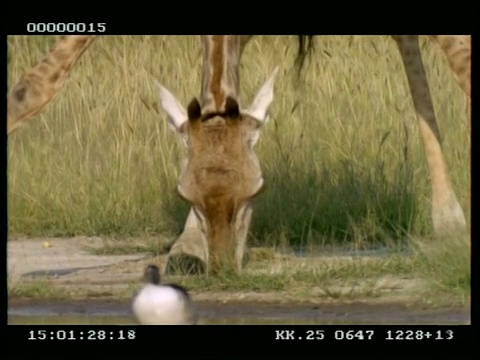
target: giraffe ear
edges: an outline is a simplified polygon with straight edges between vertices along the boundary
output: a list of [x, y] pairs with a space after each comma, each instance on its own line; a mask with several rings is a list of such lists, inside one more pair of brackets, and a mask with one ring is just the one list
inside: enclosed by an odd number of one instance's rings
[[274, 81], [279, 69], [278, 65], [274, 70], [272, 74], [262, 86], [258, 92], [249, 108], [244, 112], [251, 116], [259, 121], [263, 123], [268, 119], [268, 110], [273, 100], [274, 95], [273, 92]]
[[167, 112], [168, 116], [168, 121], [170, 128], [180, 133], [180, 128], [185, 122], [188, 118], [187, 113], [185, 109], [178, 101], [173, 94], [160, 84], [161, 83], [156, 82], [159, 89], [160, 95], [160, 101], [163, 108]]

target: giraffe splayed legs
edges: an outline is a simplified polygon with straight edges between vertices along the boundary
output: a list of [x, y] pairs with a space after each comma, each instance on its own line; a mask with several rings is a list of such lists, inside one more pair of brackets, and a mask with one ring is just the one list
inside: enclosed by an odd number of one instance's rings
[[[258, 129], [266, 122], [266, 113], [270, 104], [274, 76], [264, 84], [248, 110], [242, 110], [239, 104], [239, 65], [243, 48], [249, 40], [249, 36], [203, 36], [202, 40], [203, 56], [202, 84], [200, 101], [192, 101], [186, 111], [166, 89], [161, 90], [163, 106], [169, 116], [171, 126], [185, 143], [187, 151], [186, 161], [182, 163], [178, 192], [192, 204], [183, 232], [170, 251], [168, 268], [173, 268], [175, 258], [185, 256], [193, 261], [195, 267], [204, 271], [210, 262], [220, 265], [222, 257], [232, 259], [238, 269], [241, 265], [245, 241], [251, 214], [250, 200], [258, 191], [261, 175], [252, 147], [258, 137]], [[441, 141], [419, 48], [417, 36], [393, 36], [401, 54], [419, 124], [427, 159], [432, 189], [432, 217], [435, 233], [440, 234], [466, 229], [465, 218], [452, 186], [441, 146]], [[11, 90], [8, 100], [7, 134], [11, 133], [30, 118], [39, 113], [61, 88], [72, 67], [93, 40], [94, 36], [63, 36], [39, 64], [27, 72]], [[470, 36], [430, 36], [443, 51], [458, 82], [466, 94], [470, 96]], [[236, 188], [232, 179], [240, 179], [249, 186]], [[243, 163], [249, 164], [249, 171], [243, 171]], [[223, 160], [236, 158], [244, 160], [227, 162]], [[211, 160], [200, 162], [198, 158]], [[207, 152], [217, 155], [208, 157]], [[229, 198], [228, 193], [236, 194]]]

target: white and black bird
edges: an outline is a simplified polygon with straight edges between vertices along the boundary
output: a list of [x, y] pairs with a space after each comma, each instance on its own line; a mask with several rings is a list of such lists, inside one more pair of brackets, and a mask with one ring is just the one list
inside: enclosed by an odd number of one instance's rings
[[134, 314], [140, 324], [145, 325], [192, 325], [197, 323], [198, 319], [196, 308], [187, 291], [181, 286], [174, 284], [160, 284], [160, 272], [158, 267], [154, 265], [148, 265], [145, 271], [143, 278], [146, 284], [133, 299], [132, 308]]

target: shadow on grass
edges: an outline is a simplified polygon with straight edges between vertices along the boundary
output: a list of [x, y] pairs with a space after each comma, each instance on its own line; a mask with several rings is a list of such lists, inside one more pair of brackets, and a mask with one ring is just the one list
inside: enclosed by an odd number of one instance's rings
[[255, 238], [272, 238], [275, 245], [278, 237], [286, 238], [290, 246], [334, 242], [353, 242], [357, 245], [371, 245], [375, 243], [382, 243], [403, 241], [411, 229], [415, 216], [416, 200], [412, 182], [412, 173], [408, 165], [404, 164], [397, 167], [395, 174], [386, 174], [384, 163], [378, 159], [368, 170], [357, 167], [350, 161], [343, 161], [320, 172], [313, 170], [315, 165], [312, 159], [312, 165], [295, 163], [292, 167], [275, 165], [272, 171], [266, 171], [264, 175], [267, 186], [266, 190], [256, 202], [253, 215], [253, 225], [251, 231]]
[[[387, 174], [383, 162], [378, 159], [368, 170], [357, 167], [350, 161], [345, 161], [318, 172], [303, 164], [296, 163], [289, 167], [280, 164], [272, 166], [272, 170], [264, 169], [266, 189], [255, 201], [250, 232], [256, 245], [277, 245], [285, 238], [288, 246], [300, 246], [308, 244], [337, 243], [347, 242], [362, 246], [403, 242], [410, 231], [416, 214], [416, 197], [412, 182], [412, 172], [408, 165], [402, 163], [398, 166], [395, 174]], [[173, 225], [176, 238], [182, 231], [191, 205], [172, 193], [162, 204], [161, 212], [169, 218], [164, 220]]]

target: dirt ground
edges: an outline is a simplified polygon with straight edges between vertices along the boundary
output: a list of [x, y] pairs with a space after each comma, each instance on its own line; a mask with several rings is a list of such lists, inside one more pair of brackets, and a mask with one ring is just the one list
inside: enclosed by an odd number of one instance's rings
[[[103, 240], [99, 238], [76, 237], [63, 239], [59, 238], [22, 239], [10, 240], [7, 244], [7, 264], [9, 289], [40, 281], [47, 281], [50, 287], [61, 290], [72, 296], [67, 300], [55, 301], [51, 299], [43, 301], [44, 305], [63, 313], [79, 311], [90, 307], [116, 309], [121, 312], [128, 312], [129, 294], [133, 294], [141, 285], [141, 277], [146, 264], [155, 263], [162, 268], [166, 260], [166, 255], [154, 257], [150, 254], [142, 253], [127, 255], [94, 255], [86, 249], [102, 247]], [[198, 303], [202, 314], [207, 317], [212, 316], [228, 317], [237, 316], [244, 317], [257, 315], [282, 317], [309, 318], [319, 315], [320, 308], [323, 318], [343, 316], [347, 319], [367, 319], [373, 313], [376, 319], [388, 319], [389, 322], [402, 321], [443, 323], [451, 320], [463, 323], [470, 323], [470, 312], [468, 308], [446, 308], [436, 309], [407, 305], [409, 297], [422, 285], [415, 281], [404, 279], [385, 278], [380, 280], [378, 285], [382, 290], [382, 296], [350, 302], [331, 300], [313, 296], [306, 300], [285, 292], [233, 292], [191, 291], [192, 298]], [[42, 306], [42, 299], [30, 299], [9, 295], [9, 310], [18, 310], [33, 305]]]

